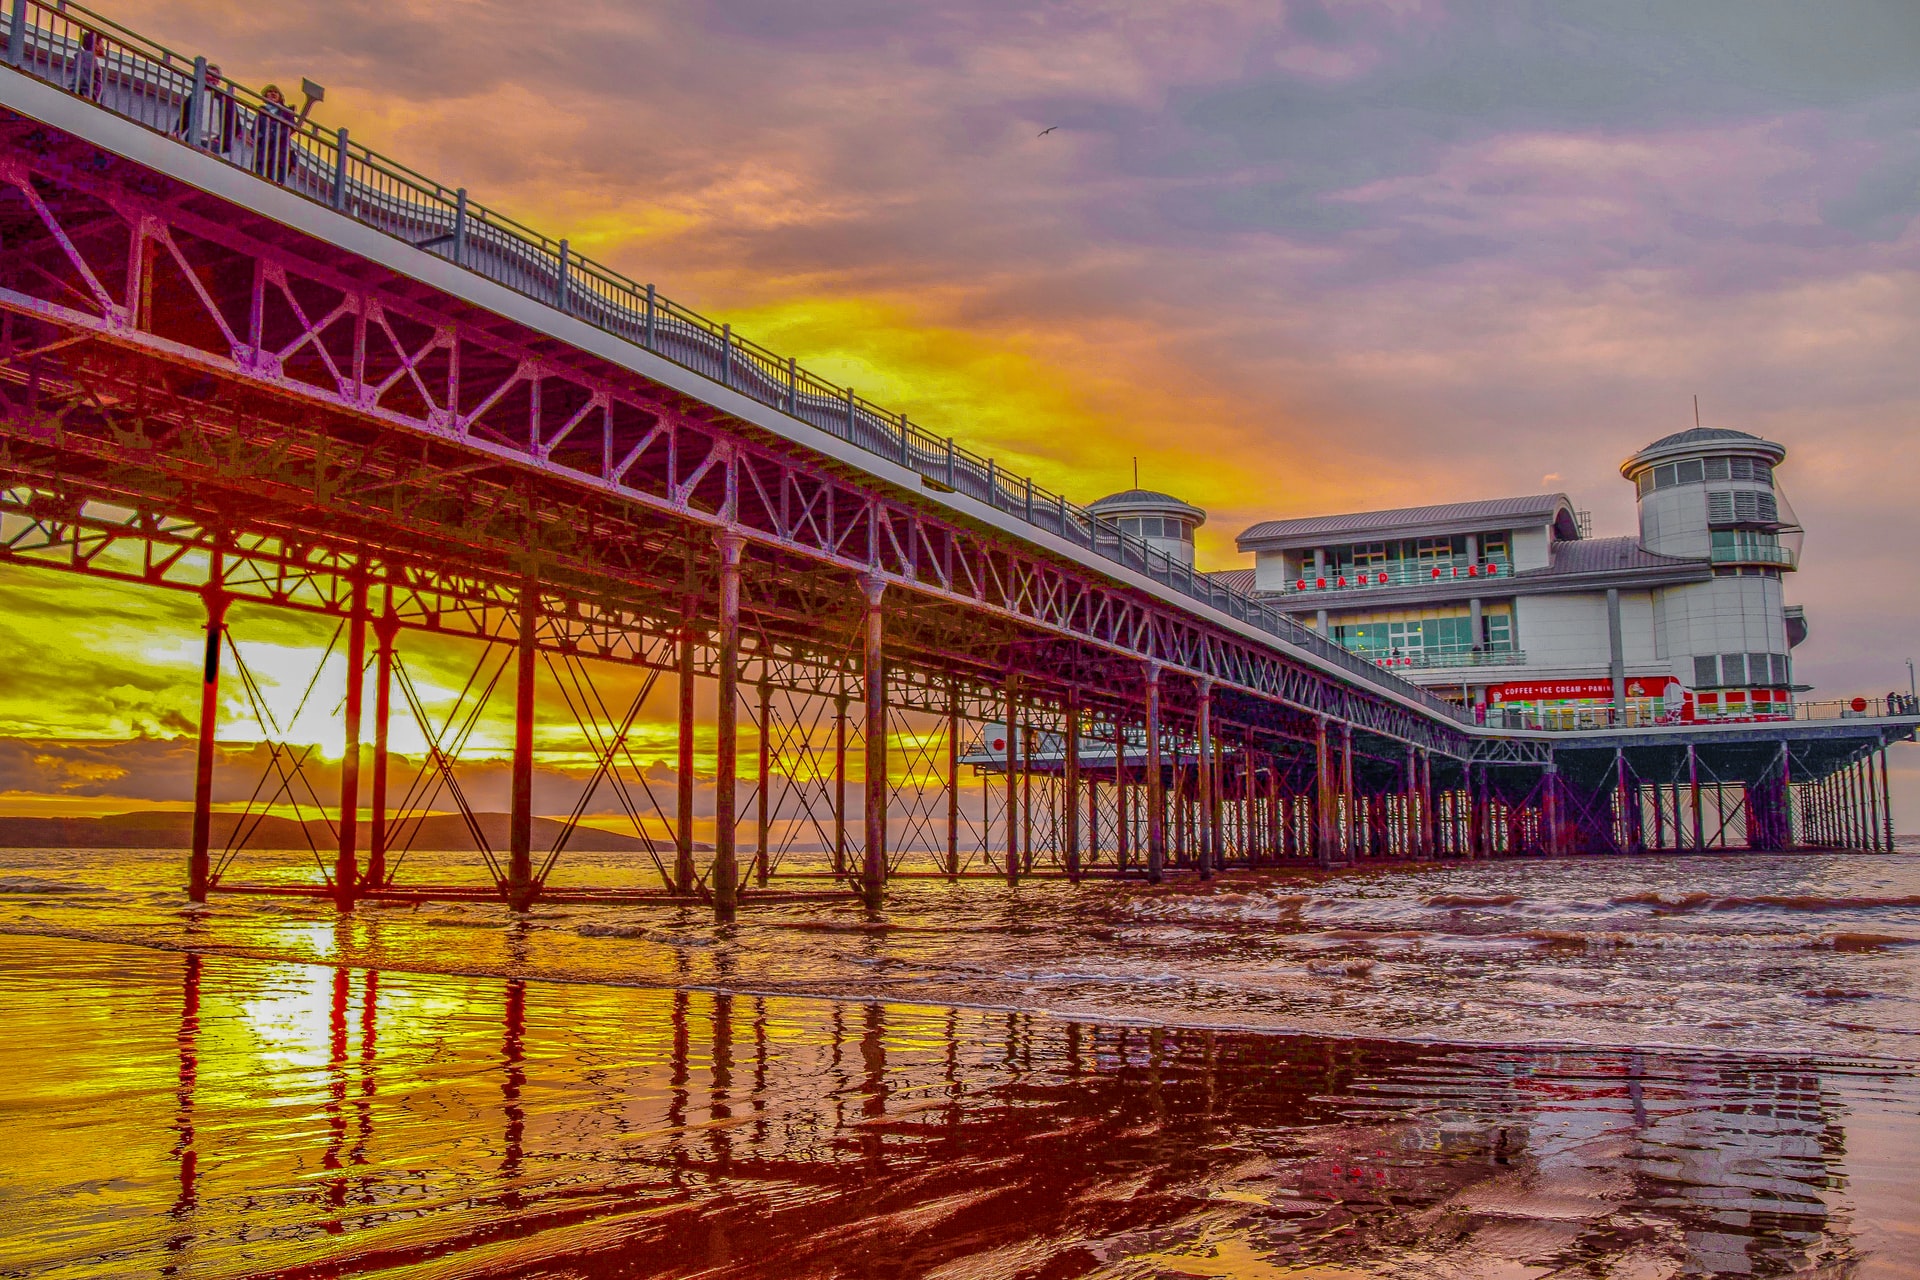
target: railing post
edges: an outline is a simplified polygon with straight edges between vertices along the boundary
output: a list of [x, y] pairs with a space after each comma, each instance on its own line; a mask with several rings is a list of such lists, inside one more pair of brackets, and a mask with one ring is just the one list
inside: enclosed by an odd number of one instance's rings
[[656, 333], [656, 287], [652, 284], [647, 284], [645, 293], [646, 304], [643, 345], [650, 350], [654, 349]]
[[954, 438], [949, 437], [946, 442], [945, 483], [949, 489], [955, 488], [956, 470], [956, 446]]
[[790, 356], [787, 360], [787, 381], [788, 387], [787, 410], [790, 415], [797, 417], [797, 362], [795, 358]]
[[899, 423], [899, 460], [902, 466], [909, 466], [909, 423], [904, 411], [900, 416]]
[[1033, 519], [1033, 480], [1029, 475], [1025, 480], [1024, 519], [1030, 524]]
[[987, 500], [991, 508], [998, 509], [997, 498], [998, 481], [997, 476], [997, 459], [989, 458], [987, 472]]
[[349, 146], [349, 130], [343, 126], [337, 132], [336, 160], [331, 203], [336, 210], [345, 210], [347, 202]]
[[207, 76], [207, 59], [203, 56], [197, 56], [194, 62], [194, 69], [187, 114], [186, 142], [190, 147], [201, 148], [205, 119]]
[[569, 243], [565, 238], [559, 242], [558, 253], [558, 275], [556, 291], [556, 307], [563, 311], [567, 309], [569, 297]]
[[851, 442], [854, 438], [856, 422], [856, 396], [853, 388], [849, 387], [846, 390], [846, 425], [847, 439]]
[[456, 192], [455, 214], [452, 247], [453, 261], [458, 265], [465, 266], [466, 226], [467, 222], [468, 192], [464, 187]]
[[733, 348], [730, 323], [724, 323], [722, 327], [721, 382], [726, 386], [731, 387], [732, 354]]
[[9, 25], [7, 47], [7, 60], [9, 65], [24, 69], [25, 59], [26, 14], [27, 0], [14, 0]]

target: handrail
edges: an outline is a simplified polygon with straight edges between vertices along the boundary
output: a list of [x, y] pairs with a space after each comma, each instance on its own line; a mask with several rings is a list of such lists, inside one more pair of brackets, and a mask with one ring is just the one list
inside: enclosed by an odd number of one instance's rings
[[186, 57], [77, 3], [7, 0], [5, 59], [9, 66], [150, 128], [654, 353], [922, 476], [933, 485], [974, 498], [1327, 661], [1356, 677], [1457, 723], [1473, 723], [1463, 710], [1359, 657], [1279, 611], [1149, 545], [1147, 541], [981, 456], [825, 379], [643, 285], [547, 236], [352, 139], [348, 130], [274, 114], [256, 91], [228, 80], [212, 83], [207, 59]]

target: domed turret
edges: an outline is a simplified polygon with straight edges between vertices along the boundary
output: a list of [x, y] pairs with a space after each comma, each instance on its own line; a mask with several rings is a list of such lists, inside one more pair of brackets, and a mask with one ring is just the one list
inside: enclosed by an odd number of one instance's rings
[[1104, 497], [1088, 505], [1087, 510], [1118, 525], [1123, 533], [1144, 538], [1151, 547], [1190, 567], [1194, 561], [1194, 532], [1206, 519], [1206, 511], [1166, 494], [1139, 489], [1132, 489]]
[[1776, 487], [1775, 468], [1786, 458], [1785, 446], [1742, 431], [1697, 426], [1656, 440], [1622, 463], [1620, 472], [1636, 485], [1642, 546], [1657, 554], [1712, 562], [1712, 581], [1663, 590], [1655, 616], [1676, 676], [1693, 690], [1702, 714], [1727, 705], [1749, 709], [1791, 683], [1789, 655], [1793, 642], [1784, 605], [1782, 575], [1797, 568], [1799, 530], [1790, 507]]

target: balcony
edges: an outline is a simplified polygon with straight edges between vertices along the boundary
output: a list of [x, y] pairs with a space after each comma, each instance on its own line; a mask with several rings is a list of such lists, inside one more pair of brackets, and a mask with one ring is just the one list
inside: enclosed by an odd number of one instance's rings
[[1460, 558], [1453, 560], [1394, 562], [1381, 566], [1351, 568], [1343, 573], [1329, 570], [1323, 575], [1295, 578], [1282, 584], [1281, 594], [1316, 594], [1420, 585], [1432, 585], [1459, 580], [1507, 577], [1513, 572], [1510, 562], [1503, 559], [1486, 560], [1475, 563]]
[[1789, 570], [1797, 569], [1797, 561], [1793, 550], [1787, 546], [1759, 544], [1745, 544], [1730, 547], [1714, 546], [1710, 551], [1710, 561], [1715, 564], [1751, 564], [1779, 566]]

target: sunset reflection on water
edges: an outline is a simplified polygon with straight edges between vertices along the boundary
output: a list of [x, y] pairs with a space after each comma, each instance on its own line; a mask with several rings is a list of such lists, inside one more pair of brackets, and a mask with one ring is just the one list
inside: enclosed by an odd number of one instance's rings
[[1901, 1069], [1747, 1055], [1443, 1046], [1076, 1022], [1014, 1012], [403, 973], [7, 936], [0, 940], [11, 1032], [0, 1045], [8, 1130], [0, 1275], [434, 1275], [1271, 1276], [1304, 1267], [1314, 1275], [1777, 1274], [1902, 1274], [1897, 1178], [1914, 1151], [1916, 1090]]

